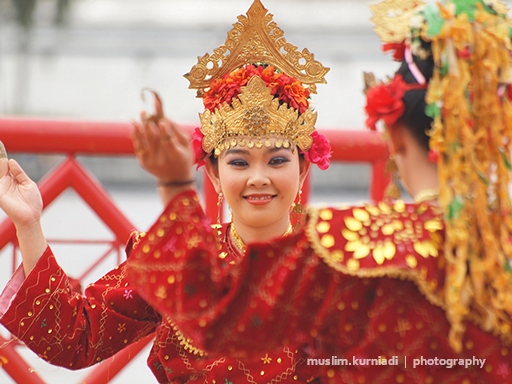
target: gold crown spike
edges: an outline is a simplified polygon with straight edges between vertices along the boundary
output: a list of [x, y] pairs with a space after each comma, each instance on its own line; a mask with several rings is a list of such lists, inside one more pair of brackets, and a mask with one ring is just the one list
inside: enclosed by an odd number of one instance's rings
[[255, 0], [248, 11], [246, 16], [242, 15], [238, 16], [238, 21], [233, 25], [233, 29], [229, 32], [225, 44], [215, 49], [213, 54], [207, 54], [198, 58], [198, 62], [185, 76], [190, 82], [189, 89], [198, 89], [197, 96], [202, 97], [206, 88], [208, 88], [212, 79], [220, 78], [224, 75], [246, 64], [262, 63], [271, 65], [306, 85], [311, 93], [316, 93], [316, 84], [326, 83], [324, 76], [330, 70], [314, 59], [314, 55], [305, 48], [300, 53], [296, 47], [286, 41], [283, 32], [273, 20], [273, 15], [266, 10], [260, 0]]
[[425, 5], [424, 0], [385, 0], [379, 3], [369, 6], [373, 14], [371, 20], [375, 25], [374, 30], [380, 38], [383, 43], [400, 43], [406, 39], [409, 33], [411, 28], [410, 24], [412, 15], [419, 9], [417, 8]]
[[223, 150], [237, 146], [258, 147], [271, 147], [270, 138], [276, 138], [274, 146], [287, 148], [294, 144], [304, 151], [309, 149], [312, 143], [312, 136], [317, 117], [316, 113], [309, 109], [299, 116], [297, 111], [284, 104], [280, 104], [278, 99], [273, 96], [260, 77], [254, 75], [246, 86], [241, 88], [241, 93], [238, 98], [234, 98], [231, 105], [223, 104], [213, 114], [208, 110], [200, 114], [201, 130], [204, 135], [202, 143], [203, 150], [209, 154], [213, 149], [217, 157]]

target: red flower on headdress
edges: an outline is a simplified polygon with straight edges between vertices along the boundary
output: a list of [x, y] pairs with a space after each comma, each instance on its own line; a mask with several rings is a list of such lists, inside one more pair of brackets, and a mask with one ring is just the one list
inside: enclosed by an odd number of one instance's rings
[[376, 124], [379, 120], [383, 120], [388, 126], [394, 124], [403, 115], [405, 108], [404, 103], [402, 99], [408, 87], [401, 75], [397, 74], [392, 81], [387, 84], [382, 83], [369, 89], [366, 95], [367, 101], [365, 109], [368, 116], [366, 123], [367, 127], [373, 130], [376, 130]]
[[262, 78], [268, 88], [270, 88], [273, 95], [276, 95], [278, 92], [278, 88], [282, 82], [282, 78], [284, 74], [275, 71], [275, 67], [271, 66], [265, 66], [267, 67], [259, 66], [258, 67], [250, 66], [258, 72], [258, 76]]
[[302, 83], [294, 78], [276, 70], [274, 66], [261, 66], [247, 65], [225, 75], [221, 78], [212, 80], [209, 89], [205, 93], [203, 97], [203, 103], [205, 108], [213, 112], [216, 108], [224, 103], [231, 104], [233, 97], [237, 97], [241, 92], [241, 87], [245, 86], [253, 76], [258, 76], [264, 81], [266, 86], [271, 89], [271, 94], [279, 98], [280, 101], [285, 103], [290, 107], [296, 109], [301, 113], [305, 112], [309, 106], [308, 99], [310, 94], [309, 90], [303, 87]]
[[210, 87], [203, 97], [203, 103], [206, 109], [212, 111], [220, 105], [224, 103], [231, 103], [232, 99], [240, 94], [241, 90], [241, 86], [245, 85], [247, 82], [242, 76], [238, 77], [233, 77], [225, 76], [220, 79], [215, 79], [210, 83]]
[[307, 100], [310, 94], [309, 90], [303, 87], [299, 81], [296, 80], [288, 84], [284, 85], [282, 92], [279, 93], [279, 100], [285, 103], [289, 106], [297, 110], [302, 114], [306, 111], [309, 105], [308, 100]]
[[405, 40], [400, 43], [386, 43], [382, 45], [382, 51], [385, 52], [389, 51], [393, 51], [393, 59], [396, 61], [400, 62], [404, 60], [405, 52], [406, 45]]
[[201, 132], [200, 128], [196, 127], [194, 130], [192, 140], [192, 147], [194, 152], [196, 168], [197, 169], [205, 164], [205, 158], [208, 154], [203, 150], [202, 146], [202, 142], [205, 135]]
[[329, 166], [329, 160], [331, 156], [331, 148], [330, 144], [328, 140], [324, 135], [320, 134], [315, 130], [311, 135], [313, 140], [312, 144], [310, 148], [307, 152], [304, 152], [305, 159], [315, 164], [322, 170], [326, 170]]

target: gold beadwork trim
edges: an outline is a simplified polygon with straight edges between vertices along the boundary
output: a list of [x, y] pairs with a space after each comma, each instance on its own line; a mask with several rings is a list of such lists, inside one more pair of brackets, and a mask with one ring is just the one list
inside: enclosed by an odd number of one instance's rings
[[[231, 223], [228, 230], [229, 236], [232, 243], [240, 254], [245, 255], [246, 251], [246, 246], [243, 240], [238, 233], [233, 223]], [[287, 229], [285, 231], [282, 235], [281, 237], [285, 237], [289, 235], [293, 232], [293, 227], [291, 223], [288, 223]]]
[[205, 351], [198, 348], [192, 345], [192, 340], [185, 337], [181, 331], [179, 329], [175, 323], [169, 320], [169, 323], [175, 333], [175, 334], [178, 339], [179, 345], [186, 351], [191, 353], [202, 357], [208, 355]]
[[417, 193], [414, 197], [414, 202], [418, 203], [426, 201], [434, 201], [438, 200], [439, 196], [439, 189], [425, 189], [427, 190], [422, 190]]

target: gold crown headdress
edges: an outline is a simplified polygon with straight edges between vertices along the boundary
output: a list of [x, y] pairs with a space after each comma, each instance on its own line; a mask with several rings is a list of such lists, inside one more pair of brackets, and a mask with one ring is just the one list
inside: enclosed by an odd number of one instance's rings
[[[208, 110], [200, 114], [202, 135], [200, 139], [203, 151], [207, 154], [214, 152], [217, 156], [222, 150], [238, 145], [252, 147], [270, 146], [269, 137], [276, 137], [276, 145], [288, 146], [295, 143], [305, 154], [314, 144], [316, 115], [308, 106], [306, 99], [310, 93], [316, 93], [316, 84], [326, 82], [324, 78], [329, 69], [321, 65], [306, 48], [300, 53], [296, 47], [286, 41], [281, 30], [259, 0], [255, 0], [246, 15], [240, 15], [232, 30], [228, 34], [225, 44], [215, 49], [213, 54], [207, 54], [198, 58], [198, 62], [185, 76], [190, 82], [189, 88], [197, 89], [197, 96], [202, 97]], [[224, 80], [220, 87], [224, 89], [227, 82], [237, 91], [229, 93], [219, 102], [218, 94], [212, 104], [206, 100], [214, 87]]]
[[[410, 53], [420, 59], [431, 56], [434, 64], [434, 73], [428, 84], [426, 99], [426, 114], [434, 119], [429, 134], [431, 151], [437, 154], [440, 189], [439, 203], [444, 212], [446, 233], [444, 252], [446, 258], [444, 300], [447, 317], [451, 325], [449, 340], [455, 350], [460, 352], [465, 320], [473, 320], [486, 330], [500, 336], [505, 343], [512, 344], [512, 212], [508, 187], [511, 171], [512, 119], [512, 93], [510, 78], [512, 44], [510, 23], [506, 7], [497, 0], [447, 0], [437, 4], [424, 5], [414, 0], [386, 0], [371, 8], [375, 13], [373, 20], [378, 24], [375, 29], [386, 44], [395, 44], [394, 49]], [[405, 60], [414, 71], [414, 62], [403, 55], [400, 61]], [[397, 83], [401, 90], [399, 79], [389, 84]], [[382, 120], [386, 116], [374, 116]]]

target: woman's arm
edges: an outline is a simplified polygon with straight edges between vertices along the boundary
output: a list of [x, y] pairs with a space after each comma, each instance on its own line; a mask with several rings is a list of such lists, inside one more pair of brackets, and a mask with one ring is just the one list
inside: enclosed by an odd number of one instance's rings
[[0, 297], [0, 322], [30, 348], [50, 363], [74, 369], [92, 365], [112, 355], [126, 346], [153, 331], [159, 319], [149, 305], [132, 290], [125, 278], [125, 266], [120, 266], [87, 288], [85, 296], [72, 291], [68, 277], [57, 263], [44, 237], [40, 222], [42, 210], [42, 200], [36, 183], [31, 180], [15, 160], [2, 157], [0, 161], [0, 208], [5, 211], [15, 225], [23, 262], [23, 270], [19, 269]]
[[136, 156], [142, 168], [155, 177], [159, 194], [163, 203], [164, 207], [176, 196], [180, 193], [189, 190], [194, 189], [195, 177], [193, 169], [193, 162], [194, 158], [190, 138], [174, 123], [164, 116], [161, 100], [157, 94], [153, 91], [155, 98], [155, 114], [148, 116], [145, 111], [141, 112], [141, 122], [133, 122], [132, 139]]
[[26, 275], [28, 275], [47, 247], [47, 243], [44, 236], [40, 222], [42, 207], [42, 199], [36, 183], [29, 178], [20, 166], [14, 159], [0, 158], [0, 207], [11, 219], [16, 227], [17, 235], [23, 261], [23, 267]]
[[[14, 335], [47, 362], [70, 369], [78, 369], [93, 365], [113, 355], [130, 344], [153, 332], [160, 319], [150, 306], [139, 296], [126, 280], [124, 264], [120, 265], [92, 284], [87, 287], [84, 294], [74, 291], [66, 274], [59, 266], [49, 246], [31, 271], [22, 282], [11, 281], [0, 298], [2, 305], [9, 302], [8, 308], [0, 308], [1, 317], [0, 322]], [[11, 284], [18, 285], [11, 289]]]

